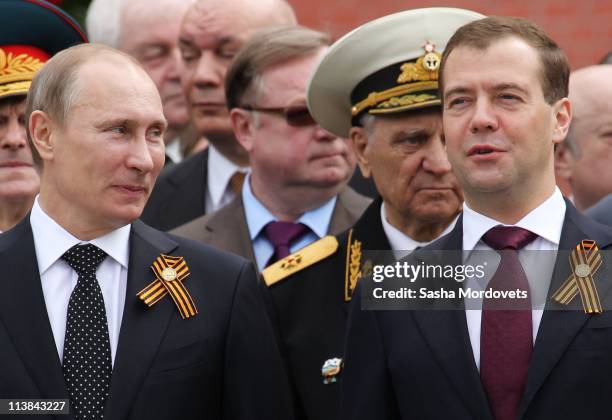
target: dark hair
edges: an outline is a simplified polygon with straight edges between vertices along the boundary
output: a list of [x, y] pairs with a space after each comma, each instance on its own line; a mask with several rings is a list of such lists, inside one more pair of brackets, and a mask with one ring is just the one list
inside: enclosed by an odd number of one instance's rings
[[493, 16], [471, 22], [458, 29], [449, 41], [443, 53], [441, 66], [439, 74], [439, 87], [443, 101], [444, 70], [446, 61], [454, 49], [464, 46], [481, 50], [485, 50], [495, 42], [505, 38], [514, 37], [521, 39], [536, 50], [540, 58], [541, 66], [541, 86], [545, 100], [551, 105], [560, 99], [568, 96], [568, 87], [570, 68], [566, 55], [563, 51], [543, 30], [533, 23], [523, 18], [513, 17]]
[[225, 91], [228, 109], [243, 106], [245, 101], [259, 93], [258, 89], [263, 71], [272, 66], [312, 54], [322, 48], [330, 45], [330, 38], [326, 34], [303, 27], [297, 26], [290, 26], [273, 29], [267, 29], [257, 32], [241, 49], [236, 56], [232, 64], [228, 70], [225, 82]]

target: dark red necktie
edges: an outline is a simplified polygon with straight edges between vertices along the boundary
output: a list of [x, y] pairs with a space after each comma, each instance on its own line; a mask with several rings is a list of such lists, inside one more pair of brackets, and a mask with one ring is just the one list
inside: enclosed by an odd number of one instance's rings
[[274, 254], [266, 266], [267, 266], [289, 255], [290, 253], [290, 245], [309, 231], [309, 229], [306, 225], [299, 223], [280, 221], [275, 221], [267, 224], [264, 228], [264, 234], [274, 247]]
[[[516, 420], [518, 408], [525, 386], [533, 346], [531, 308], [530, 299], [521, 299], [483, 298], [480, 345], [480, 374], [494, 418], [498, 420]], [[498, 226], [489, 230], [482, 238], [483, 242], [492, 248], [500, 251], [501, 260], [497, 270], [486, 288], [501, 291], [511, 291], [520, 290], [529, 292], [529, 285], [524, 271], [518, 258], [518, 251], [537, 238], [536, 234], [522, 228]]]

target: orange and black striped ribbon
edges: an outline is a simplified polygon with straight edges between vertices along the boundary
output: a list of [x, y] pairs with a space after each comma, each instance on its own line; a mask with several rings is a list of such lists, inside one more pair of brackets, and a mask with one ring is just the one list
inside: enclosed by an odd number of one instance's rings
[[[146, 304], [151, 307], [169, 293], [177, 307], [183, 319], [188, 318], [197, 314], [197, 310], [192, 298], [182, 282], [190, 274], [189, 269], [183, 257], [178, 257], [161, 254], [153, 263], [151, 267], [155, 275], [156, 279], [147, 287], [136, 294]], [[164, 279], [164, 272], [167, 268], [172, 274], [169, 279]]]
[[[604, 261], [599, 249], [595, 241], [591, 240], [582, 240], [571, 253], [569, 258], [572, 269], [572, 273], [569, 277], [553, 295], [553, 299], [562, 304], [567, 305], [579, 294], [581, 298], [583, 308], [586, 313], [590, 314], [603, 312], [597, 289], [595, 285], [593, 277]], [[589, 267], [588, 274], [584, 275], [578, 275], [576, 268], [584, 264]]]

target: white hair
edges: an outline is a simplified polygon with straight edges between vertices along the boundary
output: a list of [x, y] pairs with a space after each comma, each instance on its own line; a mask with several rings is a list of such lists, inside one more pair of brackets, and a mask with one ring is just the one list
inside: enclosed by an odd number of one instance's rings
[[120, 36], [120, 18], [121, 10], [125, 0], [92, 0], [88, 8], [85, 20], [86, 29], [90, 42], [104, 44], [118, 49]]

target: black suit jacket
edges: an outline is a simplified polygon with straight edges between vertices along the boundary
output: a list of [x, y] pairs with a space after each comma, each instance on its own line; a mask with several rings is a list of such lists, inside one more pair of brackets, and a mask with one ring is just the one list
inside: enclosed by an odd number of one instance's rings
[[390, 250], [390, 245], [383, 230], [380, 214], [382, 200], [378, 198], [369, 206], [353, 228], [336, 236], [339, 244], [337, 251], [322, 260], [280, 281], [269, 288], [272, 316], [278, 326], [280, 338], [296, 395], [299, 417], [315, 420], [336, 420], [339, 414], [340, 390], [342, 374], [338, 375], [339, 382], [324, 384], [321, 369], [325, 360], [344, 357], [344, 338], [350, 300], [345, 299], [351, 244], [360, 243], [362, 250]]
[[208, 148], [163, 171], [157, 180], [154, 188], [141, 216], [141, 220], [155, 228], [164, 231], [170, 230], [186, 223], [206, 213], [205, 207], [207, 187]]
[[[363, 288], [359, 286], [349, 320], [342, 406], [342, 419], [493, 419], [472, 353], [464, 310], [384, 311], [361, 310], [359, 302]], [[573, 300], [569, 310], [550, 310], [558, 304], [549, 300], [540, 324], [529, 369], [526, 387], [519, 408], [519, 419], [573, 419], [577, 418], [606, 419], [611, 418], [609, 400], [612, 392], [612, 311], [604, 310], [612, 307], [610, 288], [612, 281], [610, 267], [595, 278], [604, 309], [601, 315], [588, 315], [583, 312], [579, 297]], [[559, 249], [570, 250], [584, 239], [595, 239], [601, 249], [612, 249], [612, 230], [585, 217], [568, 202]], [[429, 250], [462, 250], [462, 223], [460, 219], [452, 232], [429, 246]], [[555, 266], [549, 293], [549, 297], [572, 272], [567, 256], [560, 253]]]
[[[289, 386], [270, 323], [263, 306], [253, 265], [240, 258], [192, 241], [159, 232], [138, 221], [132, 224], [126, 299], [109, 395], [105, 409], [105, 419], [279, 419], [292, 418]], [[29, 217], [12, 230], [0, 236], [0, 266], [5, 269], [0, 282], [0, 398], [67, 398], [62, 369], [46, 311]], [[199, 313], [188, 319], [182, 319], [169, 295], [149, 309], [135, 294], [155, 279], [149, 265], [162, 253], [184, 257], [192, 273], [183, 282], [192, 296]], [[54, 417], [34, 416], [39, 419]]]

